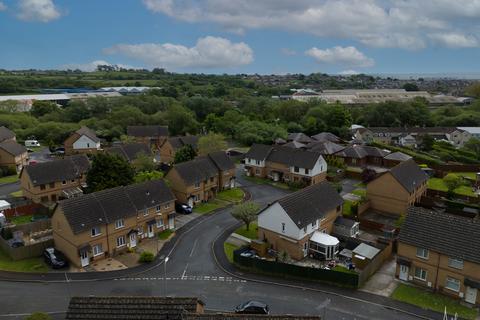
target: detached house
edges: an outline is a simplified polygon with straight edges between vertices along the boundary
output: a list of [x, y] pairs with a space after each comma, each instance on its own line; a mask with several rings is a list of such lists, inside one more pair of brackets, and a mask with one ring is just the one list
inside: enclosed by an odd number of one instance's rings
[[148, 145], [153, 149], [158, 150], [168, 136], [168, 126], [152, 125], [146, 126], [127, 126], [127, 136], [133, 138], [135, 142], [144, 143]]
[[287, 252], [292, 259], [300, 260], [309, 255], [323, 259], [333, 259], [338, 252], [339, 240], [329, 235], [333, 230], [335, 220], [341, 215], [343, 200], [334, 187], [327, 182], [322, 182], [288, 195], [278, 200], [261, 211], [258, 216], [258, 238], [268, 243], [272, 249], [278, 252]]
[[457, 298], [474, 305], [480, 305], [480, 221], [478, 215], [474, 219], [441, 212], [433, 211], [416, 207], [410, 208], [400, 232], [398, 239], [397, 261], [396, 276], [401, 280], [411, 282]]
[[191, 206], [199, 202], [205, 202], [215, 197], [218, 191], [225, 189], [231, 188], [235, 186], [235, 165], [224, 152], [217, 152], [185, 162], [174, 165], [166, 175], [166, 179], [171, 182], [171, 187], [178, 201], [183, 203], [187, 203]]
[[85, 184], [86, 178], [86, 174], [90, 167], [89, 161], [86, 155], [75, 155], [63, 159], [29, 165], [23, 168], [20, 174], [20, 179], [23, 196], [35, 202], [47, 204], [57, 202], [58, 200], [76, 196], [83, 193], [81, 187]]
[[115, 255], [129, 248], [134, 248], [142, 239], [155, 237], [156, 233], [168, 229], [174, 229], [175, 200], [174, 196], [163, 180], [156, 180], [132, 185], [118, 187], [80, 196], [76, 198], [60, 201], [55, 208], [52, 218], [52, 225], [55, 247], [62, 251], [74, 265], [86, 267], [91, 261]]
[[406, 213], [408, 208], [418, 202], [422, 196], [426, 193], [428, 177], [413, 160], [408, 160], [397, 165], [390, 170], [382, 174], [367, 184], [367, 198], [370, 202], [370, 207], [373, 209], [398, 215], [402, 215]]
[[13, 172], [20, 172], [24, 166], [26, 166], [28, 159], [28, 155], [27, 151], [25, 147], [19, 144], [14, 140], [9, 139], [4, 141], [0, 142], [0, 167], [8, 168]]
[[153, 159], [153, 154], [148, 144], [142, 143], [125, 143], [127, 144], [122, 144], [106, 149], [107, 153], [114, 154], [119, 156], [124, 159], [130, 163], [134, 162], [138, 157], [140, 155], [144, 155], [149, 157]]
[[245, 168], [247, 176], [257, 176], [263, 178], [268, 178], [276, 181], [304, 183], [306, 185], [310, 185], [322, 182], [326, 179], [327, 165], [325, 160], [319, 152], [296, 149], [284, 146], [271, 146], [259, 144], [254, 144], [245, 155]]
[[65, 151], [65, 155], [70, 155], [80, 153], [95, 153], [102, 149], [101, 148], [100, 139], [96, 136], [95, 132], [90, 129], [86, 127], [81, 127], [67, 138], [64, 143]]
[[175, 154], [177, 150], [186, 145], [191, 145], [195, 151], [197, 150], [198, 138], [197, 136], [182, 136], [178, 137], [171, 137], [167, 139], [163, 143], [160, 148], [160, 158], [161, 162], [166, 163], [173, 163], [175, 158]]

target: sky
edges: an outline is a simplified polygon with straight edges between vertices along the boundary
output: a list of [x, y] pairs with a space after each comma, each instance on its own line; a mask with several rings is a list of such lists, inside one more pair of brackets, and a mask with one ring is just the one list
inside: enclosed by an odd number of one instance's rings
[[274, 74], [322, 72], [332, 74], [440, 74], [480, 73], [480, 0], [208, 0], [0, 0], [0, 69], [80, 69], [91, 72], [98, 64], [115, 64], [119, 66], [150, 69], [158, 67], [174, 72]]

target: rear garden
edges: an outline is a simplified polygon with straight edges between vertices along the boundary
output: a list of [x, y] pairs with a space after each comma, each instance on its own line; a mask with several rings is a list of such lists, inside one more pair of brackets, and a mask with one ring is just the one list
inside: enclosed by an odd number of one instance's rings
[[459, 195], [472, 197], [476, 197], [479, 195], [475, 192], [474, 183], [476, 176], [476, 172], [460, 172], [458, 173], [448, 173], [445, 177], [441, 178], [430, 178], [427, 183], [427, 187], [432, 190], [450, 193], [454, 195]]

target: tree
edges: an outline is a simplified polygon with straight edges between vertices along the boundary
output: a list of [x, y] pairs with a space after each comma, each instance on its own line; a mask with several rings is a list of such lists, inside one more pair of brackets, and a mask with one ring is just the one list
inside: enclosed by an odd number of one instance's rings
[[133, 160], [133, 166], [137, 172], [149, 171], [153, 171], [156, 167], [156, 166], [153, 160], [153, 157], [148, 155], [143, 152], [137, 154], [135, 160]]
[[462, 177], [458, 176], [459, 175], [452, 173], [450, 173], [443, 177], [443, 181], [447, 187], [449, 192], [453, 192], [455, 189], [459, 187], [463, 184]]
[[198, 155], [192, 145], [188, 144], [187, 144], [178, 149], [175, 154], [174, 163], [176, 163], [176, 164], [192, 160]]
[[403, 85], [403, 89], [405, 89], [407, 91], [419, 91], [419, 90], [418, 86], [414, 83], [406, 83]]
[[480, 82], [477, 82], [471, 85], [465, 90], [466, 94], [470, 96], [475, 98], [479, 98], [480, 96]]
[[464, 148], [476, 154], [477, 157], [480, 158], [480, 139], [476, 138], [471, 138], [465, 143]]
[[124, 159], [118, 156], [105, 153], [100, 153], [94, 156], [90, 170], [88, 171], [86, 180], [88, 188], [88, 192], [94, 192], [119, 186], [132, 184], [134, 180], [134, 171], [131, 165]]
[[35, 312], [25, 318], [25, 320], [51, 320], [52, 318], [49, 314], [41, 312]]
[[226, 150], [227, 148], [227, 143], [224, 136], [222, 134], [210, 133], [208, 135], [200, 137], [198, 143], [198, 150], [199, 155], [206, 155], [206, 154], [218, 151]]
[[154, 170], [152, 171], [143, 171], [136, 174], [134, 178], [135, 183], [145, 182], [146, 181], [159, 180], [163, 178], [164, 176], [163, 172]]
[[431, 151], [435, 142], [434, 138], [431, 136], [427, 134], [425, 135], [423, 135], [421, 145], [420, 143], [420, 148], [424, 151]]
[[49, 101], [43, 101], [37, 100], [36, 102], [35, 100], [30, 111], [32, 115], [38, 118], [46, 114], [54, 112], [58, 110], [58, 106], [54, 103]]
[[242, 203], [235, 206], [232, 210], [232, 216], [239, 220], [243, 221], [245, 223], [247, 232], [249, 230], [249, 226], [251, 222], [255, 221], [257, 217], [257, 213], [259, 210], [259, 205], [256, 203], [251, 201], [247, 201], [247, 202]]
[[183, 107], [177, 105], [173, 105], [166, 110], [165, 119], [168, 124], [170, 133], [173, 135], [183, 135], [187, 133], [194, 133], [197, 131], [198, 123], [193, 113], [189, 110]]

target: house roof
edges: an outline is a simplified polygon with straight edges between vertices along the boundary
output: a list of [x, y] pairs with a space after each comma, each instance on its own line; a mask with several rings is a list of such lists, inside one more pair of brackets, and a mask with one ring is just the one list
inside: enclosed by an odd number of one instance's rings
[[128, 144], [123, 144], [107, 149], [108, 153], [116, 154], [128, 161], [131, 162], [137, 158], [139, 154], [144, 154], [148, 156], [152, 156], [152, 151], [148, 145], [143, 143], [126, 143]]
[[35, 164], [24, 167], [34, 186], [36, 186], [53, 182], [75, 179], [86, 173], [90, 167], [89, 161], [86, 155], [74, 155], [63, 159], [37, 163]]
[[267, 158], [267, 161], [270, 161], [285, 164], [289, 166], [294, 166], [308, 169], [312, 169], [322, 156], [319, 152], [314, 151], [310, 151], [302, 149], [295, 149], [283, 146], [275, 146], [272, 151]]
[[4, 126], [0, 126], [0, 142], [6, 140], [12, 139], [15, 138], [15, 133], [9, 129]]
[[269, 145], [259, 144], [253, 144], [245, 155], [245, 158], [248, 158], [258, 160], [265, 160], [270, 153], [272, 151], [273, 147]]
[[214, 163], [219, 170], [223, 171], [230, 170], [235, 168], [235, 164], [226, 153], [227, 152], [221, 151], [217, 151], [219, 152], [215, 152], [208, 154], [208, 158]]
[[300, 133], [289, 133], [287, 137], [287, 141], [295, 141], [303, 143], [307, 143], [313, 141], [312, 138], [311, 138], [303, 133], [299, 132]]
[[328, 132], [322, 132], [320, 133], [310, 137], [317, 141], [323, 142], [325, 141], [329, 141], [334, 143], [338, 143], [342, 140], [339, 137], [332, 133]]
[[80, 233], [100, 224], [107, 224], [112, 223], [116, 220], [136, 215], [138, 211], [158, 205], [166, 202], [175, 200], [173, 194], [163, 180], [155, 180], [127, 186], [121, 186], [92, 193], [61, 201], [58, 204], [61, 208], [74, 234]]
[[390, 160], [403, 161], [407, 161], [411, 159], [412, 159], [412, 157], [404, 153], [400, 152], [393, 152], [384, 157], [384, 159]]
[[103, 297], [89, 296], [87, 297], [72, 297], [69, 304], [66, 316], [67, 320], [80, 319], [86, 320], [91, 319], [99, 320], [120, 319], [149, 320], [153, 319], [166, 320], [182, 320], [185, 313], [197, 313], [199, 305], [203, 307], [203, 302], [197, 298], [141, 296], [117, 296]]
[[293, 148], [295, 149], [307, 147], [306, 146], [304, 143], [301, 143], [297, 141], [291, 141], [287, 143], [282, 146]]
[[177, 172], [185, 183], [190, 185], [196, 183], [198, 183], [202, 181], [218, 175], [219, 174], [218, 169], [214, 163], [207, 157], [198, 157], [198, 158], [185, 162], [174, 165], [173, 169], [177, 171]]
[[93, 141], [97, 143], [98, 142], [100, 142], [100, 139], [97, 137], [95, 132], [87, 127], [83, 126], [81, 128], [76, 131], [76, 133], [80, 136], [84, 135], [91, 139]]
[[345, 146], [340, 145], [330, 141], [317, 141], [309, 143], [306, 147], [310, 150], [319, 152], [323, 155], [329, 155], [334, 154], [341, 151], [345, 149]]
[[358, 159], [364, 158], [368, 156], [375, 157], [382, 157], [382, 158], [389, 154], [389, 151], [380, 149], [380, 148], [369, 146], [357, 145], [353, 145], [355, 146], [350, 146], [341, 151], [336, 154], [343, 157], [354, 158], [360, 158]]
[[14, 156], [17, 156], [23, 154], [27, 152], [26, 148], [15, 141], [11, 140], [5, 140], [7, 141], [0, 142], [0, 149], [2, 149], [8, 153]]
[[174, 149], [176, 150], [186, 145], [190, 145], [195, 149], [197, 149], [197, 146], [199, 138], [198, 136], [180, 136], [178, 137], [174, 137], [168, 138], [168, 140]]
[[407, 160], [409, 161], [402, 162], [391, 169], [390, 172], [395, 179], [409, 192], [415, 191], [417, 185], [418, 186], [425, 182], [428, 178], [427, 174], [412, 160]]
[[201, 314], [188, 314], [184, 315], [183, 319], [186, 320], [257, 320], [255, 319], [262, 320], [262, 319], [269, 320], [321, 320], [321, 316], [296, 315], [278, 315], [280, 314], [272, 315], [250, 314], [224, 313], [205, 313]]
[[145, 126], [128, 126], [127, 129], [127, 136], [142, 137], [149, 137], [168, 136], [168, 127], [166, 126], [154, 125], [149, 125]]
[[479, 252], [480, 242], [480, 220], [474, 219], [426, 209], [417, 207], [411, 207], [408, 211], [405, 221], [400, 231], [399, 238], [399, 242], [426, 249], [456, 258], [462, 259], [480, 264], [480, 256]]
[[465, 131], [455, 127], [368, 127], [369, 130], [374, 133], [382, 133], [386, 132], [393, 133], [404, 133], [427, 134], [431, 133], [436, 134], [446, 134], [451, 133], [457, 130], [460, 131]]
[[370, 260], [372, 260], [381, 250], [379, 249], [364, 243], [360, 243], [353, 251], [352, 249], [352, 253], [362, 256]]
[[342, 198], [331, 184], [327, 182], [323, 182], [308, 187], [288, 195], [282, 198], [277, 201], [282, 207], [292, 220], [299, 228], [303, 228], [310, 223], [326, 215], [331, 210], [336, 208], [344, 202]]

